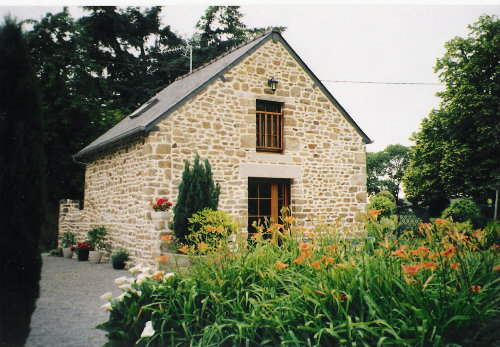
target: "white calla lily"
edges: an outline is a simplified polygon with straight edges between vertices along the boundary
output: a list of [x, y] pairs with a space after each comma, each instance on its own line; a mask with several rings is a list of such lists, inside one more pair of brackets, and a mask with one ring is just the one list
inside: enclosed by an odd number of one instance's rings
[[155, 332], [152, 326], [152, 322], [151, 321], [147, 321], [149, 322], [146, 322], [145, 327], [142, 333], [141, 334], [141, 338], [145, 337], [149, 337], [153, 336]]
[[112, 309], [111, 303], [108, 303], [101, 306], [101, 308], [102, 308], [106, 311], [111, 311]]
[[113, 281], [118, 285], [122, 285], [127, 279], [127, 277], [123, 276], [121, 277], [117, 278]]
[[112, 292], [107, 292], [105, 293], [99, 298], [104, 299], [111, 301], [112, 299]]

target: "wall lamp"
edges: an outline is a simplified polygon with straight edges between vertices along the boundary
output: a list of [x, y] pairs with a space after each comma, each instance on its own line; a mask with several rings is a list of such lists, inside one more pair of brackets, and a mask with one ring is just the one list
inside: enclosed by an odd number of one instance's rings
[[276, 91], [277, 86], [278, 82], [278, 81], [275, 80], [273, 76], [272, 78], [268, 80], [268, 84], [273, 92]]

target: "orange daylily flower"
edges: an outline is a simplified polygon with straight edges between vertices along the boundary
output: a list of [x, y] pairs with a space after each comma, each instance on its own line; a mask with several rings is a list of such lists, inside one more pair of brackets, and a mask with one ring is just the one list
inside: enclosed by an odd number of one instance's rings
[[316, 260], [315, 262], [310, 265], [317, 270], [319, 270], [321, 268], [321, 264], [320, 260]]
[[493, 270], [498, 271], [500, 272], [500, 264], [497, 265], [492, 267]]
[[460, 265], [460, 263], [454, 263], [450, 264], [450, 267], [456, 271], [458, 271], [458, 269]]
[[438, 264], [434, 262], [424, 261], [424, 268], [427, 269], [431, 269], [431, 271], [437, 270], [436, 269]]
[[223, 226], [221, 225], [217, 226], [219, 227], [214, 227], [210, 225], [207, 226], [207, 231], [211, 232], [215, 232], [221, 234], [223, 233]]
[[324, 265], [333, 264], [334, 262], [334, 258], [332, 257], [328, 257], [324, 255], [321, 257], [321, 261], [322, 261], [326, 264]]
[[263, 233], [261, 230], [260, 232], [254, 233], [251, 237], [251, 239], [255, 240], [259, 238], [263, 235]]
[[376, 220], [381, 213], [381, 209], [377, 210], [373, 209], [372, 210], [368, 210], [368, 214], [371, 219]]
[[416, 275], [422, 266], [421, 264], [416, 264], [418, 265], [401, 265], [405, 274], [408, 274], [414, 276]]
[[197, 248], [198, 246], [199, 251], [202, 252], [208, 247], [208, 243], [207, 245], [206, 243], [202, 241], [203, 242], [198, 243]]
[[478, 285], [475, 285], [471, 286], [471, 289], [473, 293], [478, 293], [481, 289], [482, 287]]
[[156, 273], [152, 275], [152, 278], [156, 280], [161, 280], [163, 275], [163, 272], [161, 271], [157, 271]]
[[279, 261], [275, 261], [277, 262], [275, 263], [279, 270], [280, 270], [288, 266], [289, 266], [289, 265], [278, 260]]
[[164, 235], [160, 237], [163, 242], [169, 242], [173, 236], [174, 235]]
[[456, 248], [454, 245], [450, 244], [447, 250], [441, 252], [441, 255], [444, 257], [450, 258], [452, 257], [454, 252], [455, 252]]
[[303, 252], [305, 252], [309, 250], [310, 247], [311, 249], [313, 245], [309, 243], [306, 243], [302, 242], [300, 243], [298, 248]]
[[445, 221], [446, 223], [446, 219], [438, 218], [436, 218], [435, 223], [436, 221], [436, 225], [438, 225], [438, 226], [444, 223]]
[[284, 220], [285, 223], [291, 223], [294, 219], [294, 217], [292, 216], [287, 216]]
[[391, 252], [391, 255], [395, 255], [401, 258], [406, 258], [407, 256], [405, 251], [406, 245], [401, 245], [399, 249], [395, 251]]
[[427, 255], [430, 251], [429, 248], [424, 247], [420, 247], [416, 250], [413, 250], [411, 251], [412, 255], [419, 255], [423, 257]]
[[155, 262], [162, 263], [166, 263], [169, 257], [168, 255], [162, 255], [164, 256], [160, 256], [155, 259], [157, 261]]
[[302, 253], [300, 256], [296, 258], [293, 262], [298, 263], [296, 264], [302, 265], [304, 260], [305, 260], [305, 258]]
[[178, 250], [183, 253], [187, 254], [188, 252], [188, 245], [185, 245], [180, 248]]
[[327, 245], [329, 246], [325, 246], [325, 247], [329, 253], [334, 253], [336, 249], [337, 245]]
[[306, 258], [310, 258], [308, 259], [312, 258], [313, 252], [310, 250], [307, 251], [303, 252], [302, 251], [301, 255]]

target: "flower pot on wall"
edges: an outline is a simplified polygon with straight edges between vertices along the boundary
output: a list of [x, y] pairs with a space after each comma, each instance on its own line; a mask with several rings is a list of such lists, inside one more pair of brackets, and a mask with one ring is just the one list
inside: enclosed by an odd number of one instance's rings
[[157, 230], [168, 229], [168, 225], [172, 215], [172, 211], [170, 210], [168, 211], [155, 211], [151, 212], [151, 219], [155, 224], [155, 229]]
[[102, 252], [100, 251], [90, 251], [89, 254], [89, 259], [91, 263], [99, 263], [101, 260], [102, 256]]
[[71, 259], [73, 255], [73, 251], [68, 247], [62, 249], [64, 258], [68, 258]]
[[78, 260], [81, 261], [87, 261], [89, 257], [89, 251], [79, 250], [77, 253]]
[[167, 222], [170, 220], [172, 213], [172, 211], [168, 210], [170, 211], [155, 211], [151, 212], [151, 218], [155, 223], [162, 222], [162, 221]]

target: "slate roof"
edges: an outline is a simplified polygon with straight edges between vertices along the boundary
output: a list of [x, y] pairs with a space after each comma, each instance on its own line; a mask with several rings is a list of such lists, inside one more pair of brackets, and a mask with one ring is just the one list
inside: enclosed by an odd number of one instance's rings
[[201, 91], [209, 84], [217, 78], [223, 78], [223, 74], [270, 39], [281, 42], [302, 67], [311, 77], [315, 81], [315, 85], [319, 87], [356, 130], [366, 143], [372, 142], [324, 86], [287, 43], [276, 28], [238, 47], [213, 61], [208, 63], [188, 74], [179, 78], [149, 100], [143, 105], [112, 128], [73, 156], [75, 160], [80, 159], [111, 145], [139, 134], [144, 134], [155, 129], [157, 123], [164, 119], [171, 113]]

